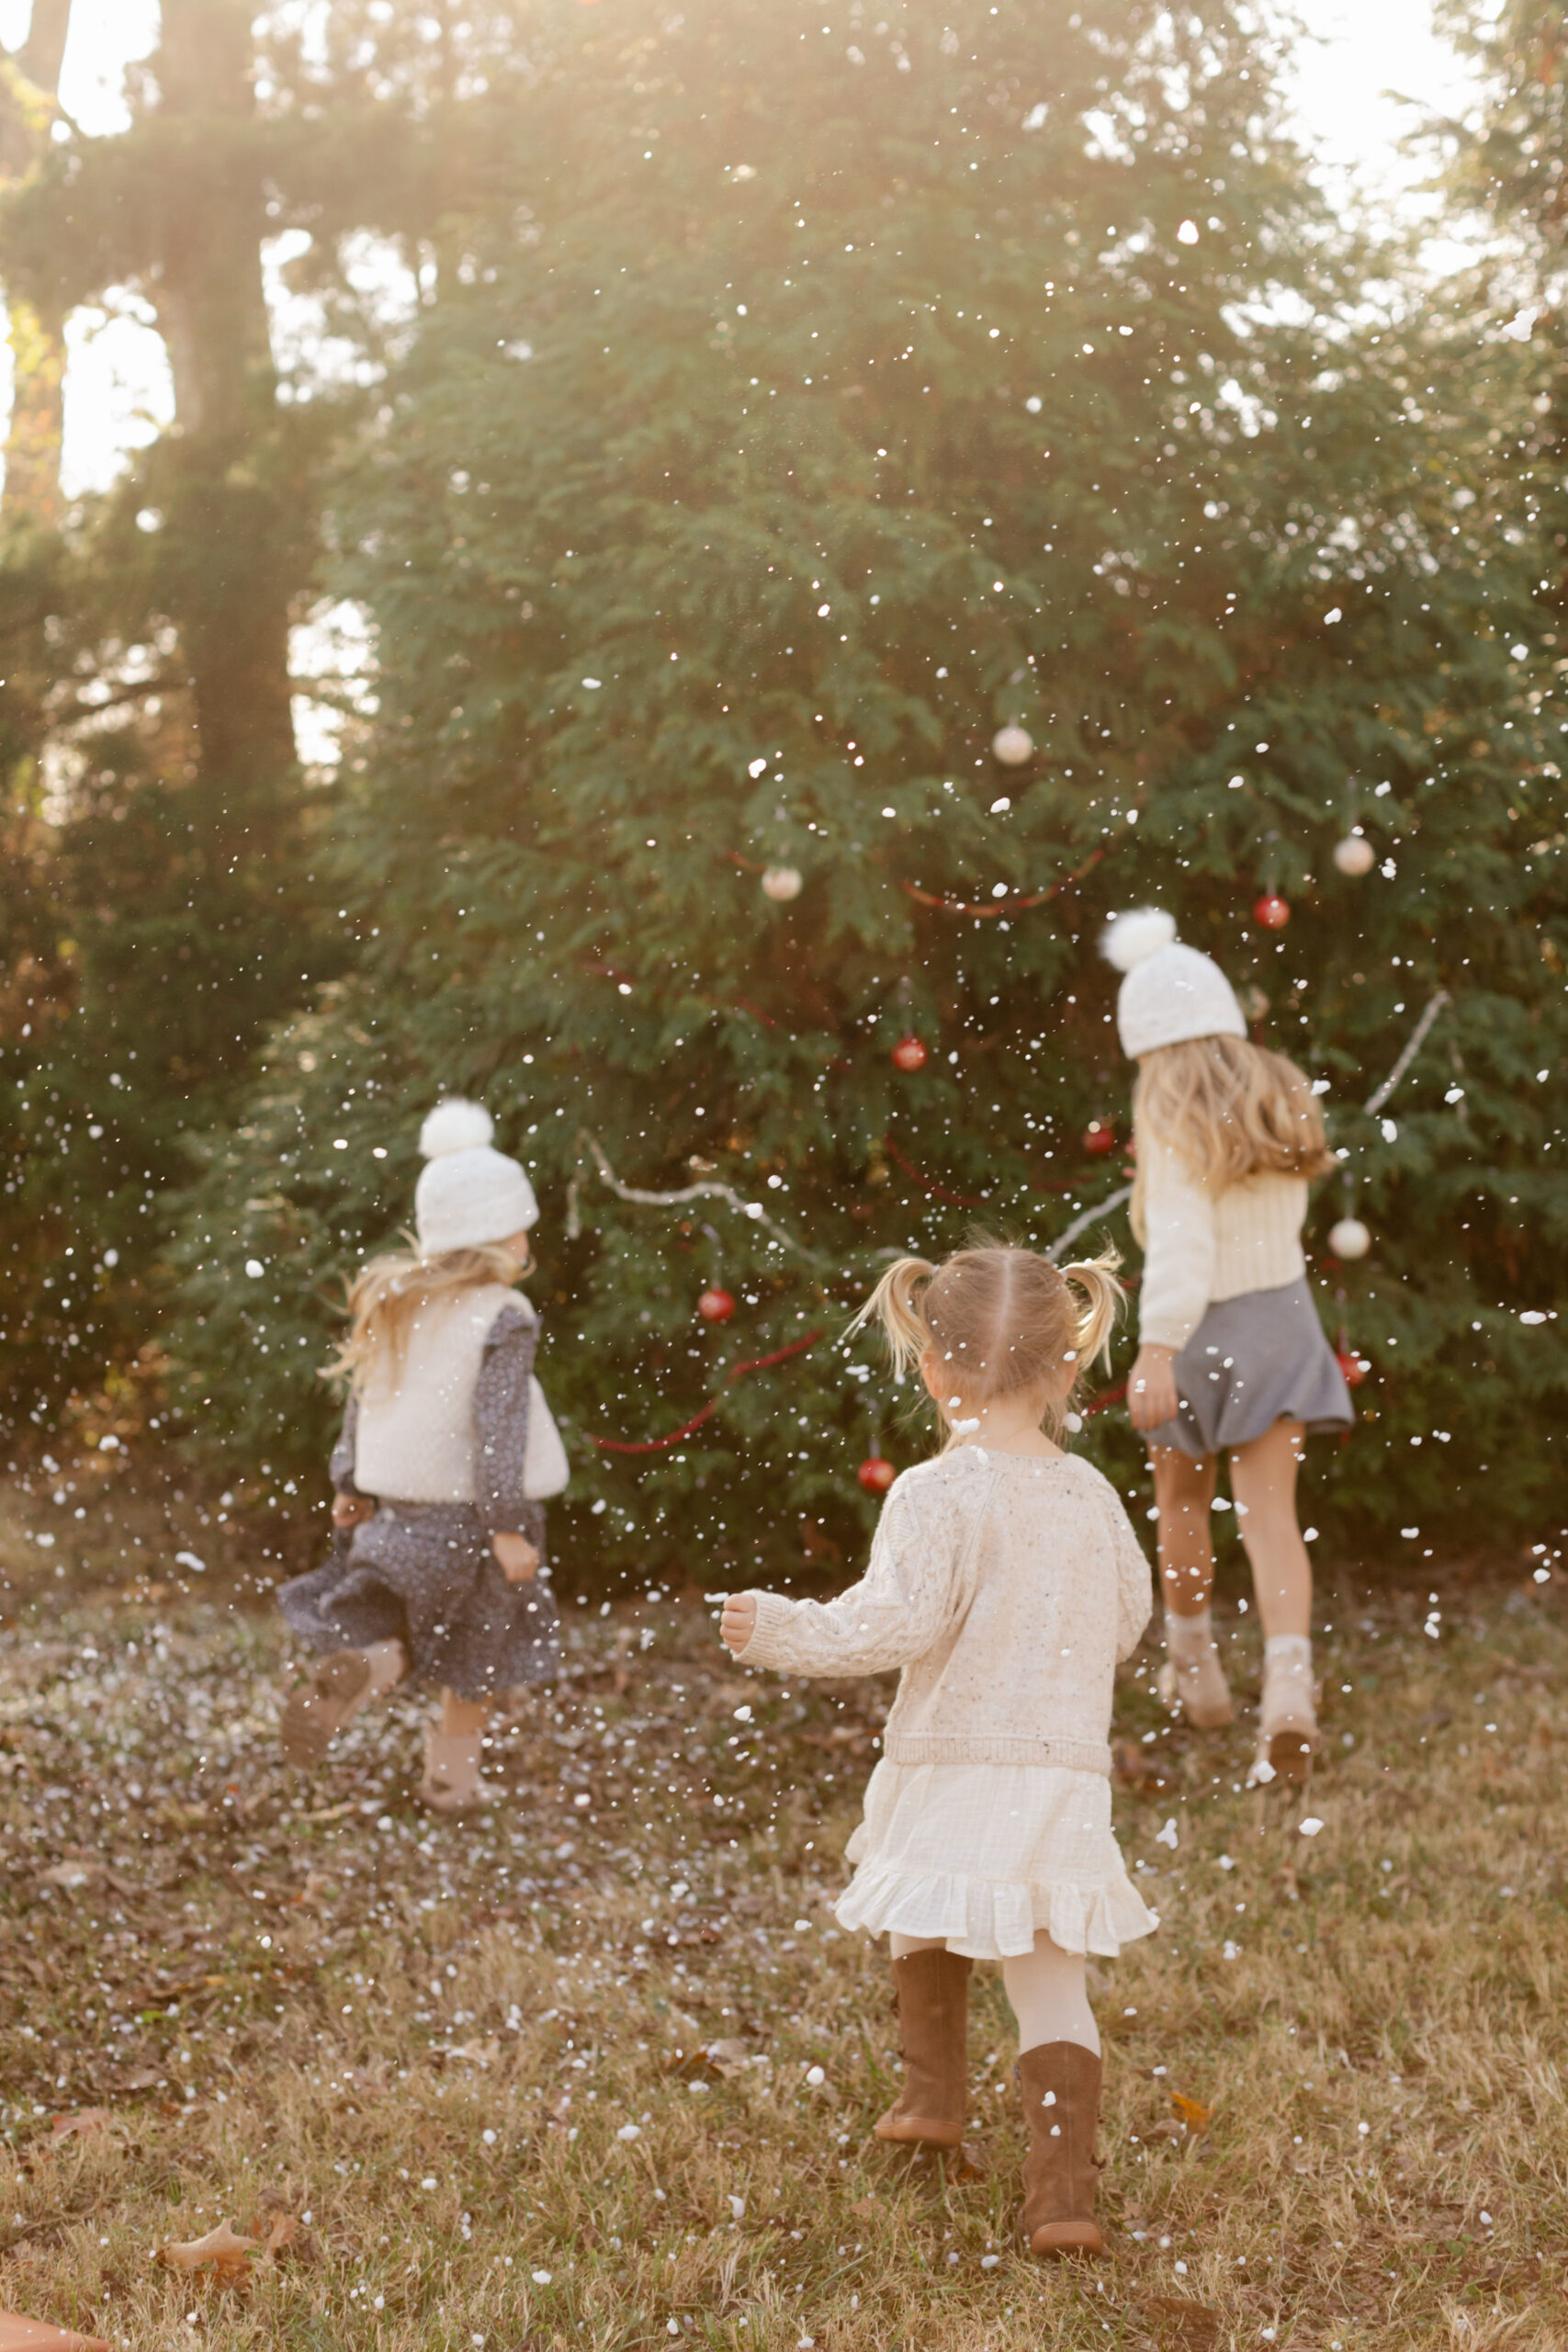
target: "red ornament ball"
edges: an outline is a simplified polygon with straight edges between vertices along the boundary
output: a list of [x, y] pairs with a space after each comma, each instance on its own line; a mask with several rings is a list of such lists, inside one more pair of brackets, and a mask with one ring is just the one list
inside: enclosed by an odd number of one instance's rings
[[874, 1454], [862, 1462], [857, 1472], [858, 1482], [866, 1492], [879, 1495], [886, 1493], [892, 1484], [897, 1474], [892, 1463], [879, 1454]]
[[697, 1301], [697, 1311], [700, 1317], [706, 1322], [716, 1324], [727, 1323], [735, 1313], [736, 1304], [734, 1296], [722, 1287], [714, 1286], [703, 1290]]
[[1353, 1388], [1362, 1384], [1371, 1368], [1369, 1361], [1345, 1349], [1336, 1350], [1336, 1360], [1348, 1386]]
[[928, 1048], [920, 1038], [910, 1033], [899, 1038], [891, 1050], [891, 1057], [894, 1064], [899, 1070], [908, 1073], [917, 1072], [923, 1068], [928, 1058]]
[[1291, 910], [1288, 903], [1276, 893], [1269, 892], [1260, 897], [1255, 903], [1253, 911], [1256, 920], [1264, 929], [1274, 930], [1282, 929], [1291, 920]]
[[1084, 1151], [1096, 1156], [1103, 1156], [1114, 1150], [1117, 1139], [1114, 1129], [1110, 1122], [1097, 1119], [1090, 1122], [1082, 1138]]

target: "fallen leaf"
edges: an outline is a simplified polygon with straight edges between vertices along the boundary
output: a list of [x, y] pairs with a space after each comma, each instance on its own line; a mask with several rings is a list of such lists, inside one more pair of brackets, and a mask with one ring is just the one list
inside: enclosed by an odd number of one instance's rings
[[107, 2339], [84, 2335], [17, 2312], [0, 2311], [0, 2352], [111, 2352]]
[[498, 2038], [492, 2037], [484, 2042], [471, 2042], [448, 2046], [444, 2053], [448, 2059], [459, 2059], [485, 2069], [497, 2063], [501, 2055]]
[[299, 2217], [286, 2211], [273, 2212], [265, 2244], [262, 2248], [262, 2259], [276, 2259], [284, 2258], [309, 2263], [318, 2258], [316, 2244]]
[[553, 2123], [564, 2126], [568, 2120], [572, 2103], [571, 2094], [569, 2090], [561, 2094], [549, 2110], [549, 2119]]
[[50, 2125], [50, 2144], [57, 2145], [74, 2136], [89, 2136], [116, 2128], [116, 2120], [109, 2110], [100, 2108], [91, 2108], [72, 2113], [56, 2116]]
[[726, 2078], [732, 2078], [746, 2070], [750, 2054], [746, 2041], [739, 2037], [727, 2037], [708, 2044], [705, 2054], [718, 2073]]
[[1172, 2089], [1169, 2095], [1172, 2107], [1178, 2118], [1195, 2137], [1208, 2128], [1212, 2115], [1212, 2108]]
[[105, 1866], [98, 1862], [87, 1860], [71, 1860], [55, 1864], [39, 1874], [39, 1885], [73, 1890], [89, 1885], [107, 1875]]
[[1141, 2294], [1137, 2299], [1144, 2314], [1161, 2331], [1164, 2343], [1174, 2348], [1174, 2352], [1208, 2352], [1217, 2340], [1220, 2324], [1220, 2313], [1188, 2299]]
[[230, 2279], [249, 2276], [251, 2257], [262, 2250], [259, 2240], [238, 2235], [227, 2219], [197, 2241], [167, 2245], [156, 2250], [156, 2260], [165, 2267], [190, 2274], [210, 2267], [221, 2278]]
[[1131, 1792], [1147, 1795], [1160, 1794], [1172, 1786], [1174, 1777], [1166, 1765], [1140, 1745], [1130, 1740], [1117, 1743], [1113, 1750], [1113, 1774], [1118, 1784]]

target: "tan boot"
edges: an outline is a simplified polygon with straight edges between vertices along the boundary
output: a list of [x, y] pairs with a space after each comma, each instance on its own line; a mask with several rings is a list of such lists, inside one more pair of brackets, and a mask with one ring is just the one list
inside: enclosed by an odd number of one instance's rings
[[1289, 1785], [1303, 1785], [1309, 1778], [1319, 1739], [1310, 1636], [1273, 1636], [1266, 1642], [1263, 1693], [1260, 1708], [1258, 1752], [1250, 1776], [1255, 1782], [1277, 1779]]
[[381, 1641], [364, 1649], [346, 1649], [330, 1653], [316, 1664], [309, 1682], [289, 1694], [280, 1722], [281, 1745], [286, 1761], [299, 1766], [315, 1766], [324, 1759], [332, 1740], [365, 1704], [393, 1688], [407, 1670], [407, 1659], [400, 1641]]
[[432, 1726], [425, 1735], [424, 1767], [419, 1792], [420, 1800], [431, 1810], [443, 1814], [456, 1814], [483, 1804], [490, 1793], [480, 1777], [481, 1734], [448, 1734]]
[[967, 2077], [967, 1989], [972, 1962], [942, 1947], [916, 1951], [892, 1962], [905, 2071], [901, 2096], [874, 2126], [875, 2136], [884, 2142], [931, 2148], [958, 2148], [963, 2142]]
[[1168, 1658], [1159, 1676], [1160, 1695], [1167, 1704], [1180, 1703], [1185, 1719], [1196, 1728], [1220, 1728], [1234, 1720], [1234, 1705], [1221, 1658], [1213, 1636], [1211, 1612], [1206, 1609], [1198, 1615], [1181, 1618], [1168, 1611], [1164, 1621]]
[[1094, 2154], [1102, 2068], [1101, 2058], [1078, 2043], [1060, 2041], [1042, 2044], [1020, 2054], [1017, 2072], [1029, 2136], [1021, 2227], [1032, 2252], [1042, 2255], [1100, 2254], [1104, 2242], [1093, 2218], [1097, 2174]]

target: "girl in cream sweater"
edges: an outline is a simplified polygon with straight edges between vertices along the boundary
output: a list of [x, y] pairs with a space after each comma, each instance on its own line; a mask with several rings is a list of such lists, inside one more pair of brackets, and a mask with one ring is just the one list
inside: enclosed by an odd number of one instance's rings
[[1152, 908], [1114, 918], [1104, 941], [1106, 956], [1122, 973], [1117, 1017], [1123, 1050], [1139, 1064], [1133, 1109], [1137, 1167], [1132, 1221], [1146, 1254], [1140, 1300], [1140, 1347], [1128, 1386], [1131, 1418], [1149, 1446], [1155, 1485], [1169, 1669], [1185, 1713], [1201, 1727], [1230, 1722], [1232, 1702], [1209, 1616], [1214, 1562], [1209, 1531], [1219, 1454], [1229, 1454], [1232, 1489], [1266, 1638], [1257, 1779], [1304, 1780], [1318, 1741], [1311, 1648], [1312, 1569], [1296, 1516], [1296, 1479], [1307, 1433], [1352, 1426], [1350, 1395], [1317, 1318], [1301, 1245], [1310, 1180], [1337, 1167], [1307, 1080], [1287, 1059], [1251, 1043], [1233, 989], [1213, 959], [1177, 942], [1171, 917]]
[[874, 2128], [883, 2141], [956, 2148], [963, 2136], [966, 2079], [966, 1987], [974, 1959], [998, 1961], [1019, 2026], [1019, 2076], [1029, 2135], [1022, 2228], [1034, 2252], [1096, 2251], [1093, 2147], [1100, 2082], [1100, 2040], [1085, 1988], [1086, 1954], [1110, 1955], [1158, 1924], [1129, 1882], [1111, 1825], [1109, 1729], [1115, 1665], [1136, 1646], [1152, 1606], [1150, 1570], [1113, 1488], [1055, 1442], [1079, 1376], [1107, 1347], [1122, 1295], [1109, 1259], [1059, 1270], [1028, 1250], [981, 1246], [933, 1267], [908, 1258], [888, 1270], [864, 1313], [882, 1323], [899, 1371], [916, 1364], [948, 1433], [942, 1453], [897, 1478], [886, 1498], [864, 1580], [826, 1605], [755, 1591], [727, 1600], [721, 1636], [744, 1664], [823, 1677], [904, 1669], [849, 1857], [857, 1867], [836, 1911], [843, 1925], [889, 1932], [905, 2066], [902, 2096]]

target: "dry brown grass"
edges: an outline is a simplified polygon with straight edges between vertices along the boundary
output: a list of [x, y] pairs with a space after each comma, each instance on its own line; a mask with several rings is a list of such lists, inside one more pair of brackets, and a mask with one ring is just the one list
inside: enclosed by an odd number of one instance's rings
[[[359, 1722], [319, 1779], [296, 1786], [276, 1761], [273, 1731], [283, 1646], [275, 1623], [204, 1603], [30, 1606], [0, 1639], [4, 2099], [0, 2120], [0, 2301], [151, 2352], [196, 2343], [547, 2352], [699, 2342], [762, 2352], [1181, 2346], [1540, 2347], [1568, 2344], [1564, 2281], [1562, 1638], [1553, 1601], [1519, 1573], [1452, 1601], [1438, 1642], [1404, 1606], [1330, 1607], [1328, 1758], [1310, 1797], [1322, 1834], [1301, 1836], [1302, 1805], [1241, 1792], [1244, 1739], [1170, 1734], [1143, 1676], [1127, 1678], [1119, 1725], [1168, 1784], [1117, 1802], [1129, 1858], [1153, 1867], [1164, 1931], [1096, 1975], [1108, 2050], [1103, 2202], [1112, 2250], [1096, 2268], [1045, 2270], [1018, 2252], [1010, 2024], [994, 1972], [976, 1975], [973, 2177], [867, 2148], [867, 2125], [889, 2093], [894, 2038], [882, 1954], [833, 1930], [828, 1907], [886, 1690], [746, 1684], [720, 1662], [702, 1611], [665, 1604], [575, 1619], [562, 1690], [500, 1734], [491, 1769], [505, 1796], [478, 1821], [433, 1825], [412, 1804], [415, 1704]], [[151, 2249], [273, 2208], [310, 2215], [305, 2251], [259, 2267], [247, 2290], [191, 2283], [152, 2265]], [[105, 2107], [112, 2124], [50, 2144], [52, 2117]], [[1213, 2109], [1197, 2138], [1175, 2123], [1172, 2090]]]

